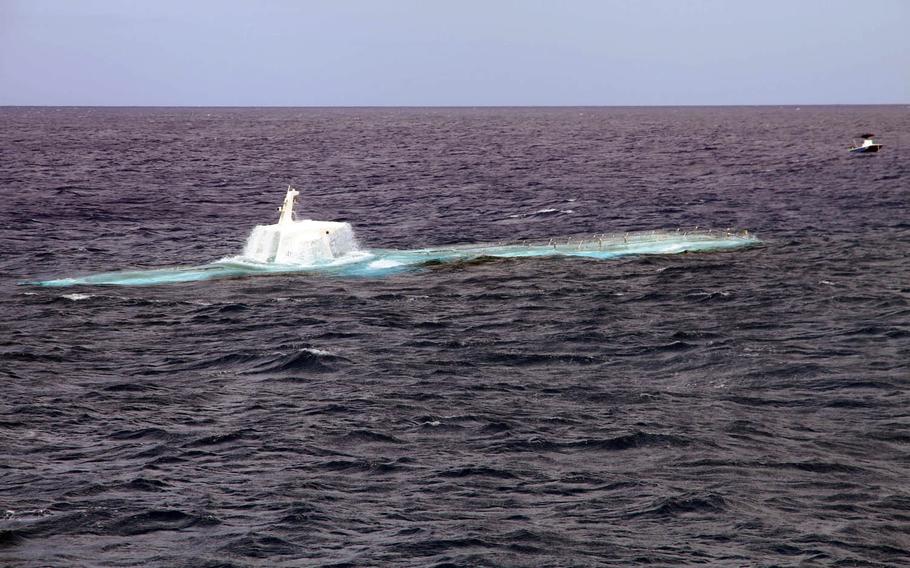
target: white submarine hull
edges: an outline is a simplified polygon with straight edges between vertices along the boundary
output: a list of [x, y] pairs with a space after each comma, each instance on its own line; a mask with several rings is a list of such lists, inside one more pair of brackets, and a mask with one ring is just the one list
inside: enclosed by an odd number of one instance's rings
[[551, 239], [547, 242], [499, 243], [461, 245], [410, 250], [360, 250], [350, 223], [293, 219], [294, 199], [299, 193], [289, 186], [277, 224], [256, 226], [248, 237], [242, 256], [229, 257], [204, 265], [101, 273], [80, 277], [49, 280], [30, 283], [42, 286], [106, 285], [139, 286], [179, 283], [267, 274], [312, 272], [353, 277], [379, 277], [410, 269], [429, 268], [439, 263], [469, 261], [486, 257], [505, 258], [522, 258], [560, 256], [606, 259], [632, 255], [670, 254], [727, 250], [759, 245], [761, 241], [746, 231], [739, 232], [687, 231], [657, 231]]

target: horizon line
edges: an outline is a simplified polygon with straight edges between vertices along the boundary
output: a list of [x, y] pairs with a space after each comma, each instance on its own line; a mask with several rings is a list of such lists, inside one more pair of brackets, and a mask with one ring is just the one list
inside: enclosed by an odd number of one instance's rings
[[216, 104], [211, 105], [193, 104], [164, 105], [160, 104], [0, 104], [0, 108], [184, 108], [188, 109], [199, 108], [223, 108], [227, 109], [254, 108], [263, 108], [358, 109], [473, 109], [488, 108], [492, 109], [517, 108], [678, 108], [682, 107], [699, 108], [776, 107], [838, 107], [861, 106], [901, 106], [910, 105], [910, 102], [891, 102], [887, 103], [779, 103], [685, 104], [543, 104], [539, 105], [527, 104], [503, 105], [499, 104], [411, 105], [238, 105]]

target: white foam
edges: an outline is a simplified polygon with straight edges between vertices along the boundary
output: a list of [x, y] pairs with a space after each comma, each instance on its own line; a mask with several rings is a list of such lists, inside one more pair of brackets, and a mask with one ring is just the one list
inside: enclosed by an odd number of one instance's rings
[[303, 348], [301, 351], [310, 353], [314, 355], [321, 356], [329, 356], [334, 355], [332, 352], [315, 348]]
[[363, 262], [376, 255], [368, 251], [356, 250], [340, 256], [328, 264], [331, 266], [339, 266], [354, 263]]
[[65, 294], [60, 297], [73, 301], [78, 301], [90, 299], [93, 296], [89, 294], [75, 293], [70, 294]]
[[368, 268], [371, 269], [385, 269], [397, 267], [402, 266], [401, 262], [389, 259], [381, 259], [369, 263]]

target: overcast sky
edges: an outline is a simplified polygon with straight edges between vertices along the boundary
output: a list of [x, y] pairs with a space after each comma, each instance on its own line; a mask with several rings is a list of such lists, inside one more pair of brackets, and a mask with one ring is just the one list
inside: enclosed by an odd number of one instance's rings
[[910, 0], [551, 0], [0, 0], [0, 105], [258, 105], [325, 106], [396, 105], [618, 105], [910, 103]]

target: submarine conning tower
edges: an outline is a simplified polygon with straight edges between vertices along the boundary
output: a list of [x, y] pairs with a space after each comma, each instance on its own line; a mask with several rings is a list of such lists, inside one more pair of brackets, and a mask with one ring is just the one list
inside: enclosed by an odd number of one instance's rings
[[340, 257], [359, 250], [350, 224], [343, 222], [305, 220], [294, 220], [295, 199], [300, 193], [289, 184], [283, 203], [278, 209], [280, 215], [277, 223], [270, 225], [260, 225], [254, 228], [245, 246], [243, 256], [256, 262], [297, 265], [318, 265], [332, 262]]

